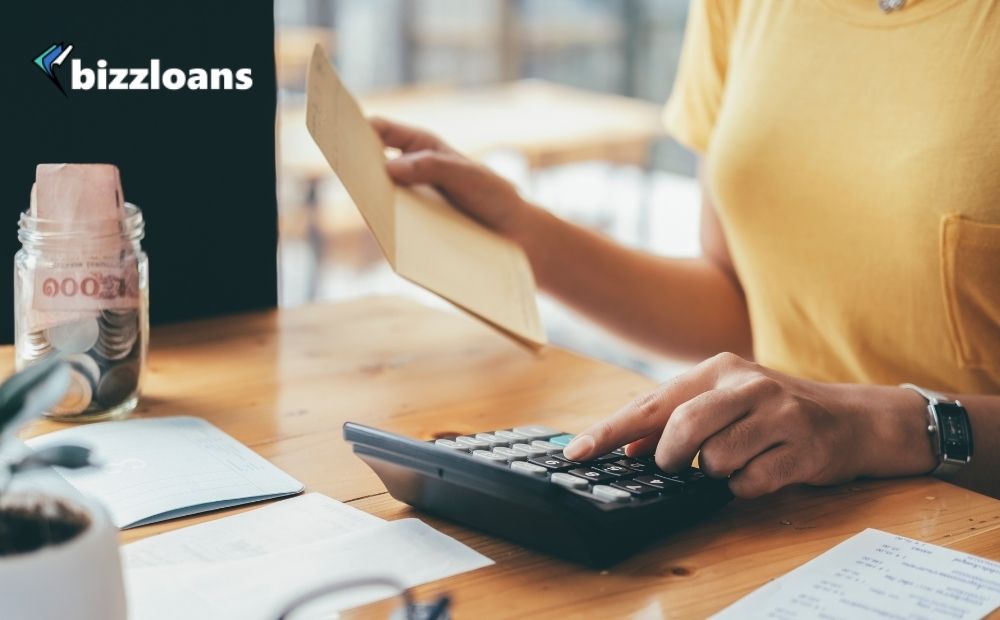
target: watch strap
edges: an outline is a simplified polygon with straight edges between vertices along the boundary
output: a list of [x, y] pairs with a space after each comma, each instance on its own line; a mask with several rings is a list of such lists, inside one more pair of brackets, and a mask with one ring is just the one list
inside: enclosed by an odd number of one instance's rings
[[935, 404], [938, 402], [955, 402], [950, 400], [942, 394], [910, 383], [904, 383], [899, 386], [902, 388], [908, 389], [917, 393], [923, 397], [929, 404]]
[[934, 454], [939, 464], [929, 474], [942, 479], [949, 479], [962, 469], [964, 463], [946, 460], [942, 448], [942, 438], [936, 406], [941, 403], [961, 406], [958, 401], [952, 400], [940, 393], [909, 383], [899, 385], [901, 387], [915, 392], [924, 398], [927, 403], [928, 429]]

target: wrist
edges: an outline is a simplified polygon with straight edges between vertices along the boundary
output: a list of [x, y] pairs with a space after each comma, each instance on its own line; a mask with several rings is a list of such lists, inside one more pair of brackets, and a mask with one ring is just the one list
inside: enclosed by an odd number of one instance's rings
[[506, 209], [502, 217], [493, 222], [491, 228], [496, 232], [523, 247], [534, 235], [534, 230], [537, 226], [540, 214], [545, 211], [539, 207], [519, 198], [515, 204]]
[[553, 244], [554, 235], [550, 229], [551, 220], [555, 219], [548, 211], [543, 208], [522, 200], [518, 208], [510, 211], [502, 223], [494, 228], [499, 234], [520, 246], [524, 251], [531, 265], [537, 285], [543, 289], [547, 286], [548, 275], [546, 266], [549, 262], [546, 258], [546, 252]]
[[857, 409], [865, 420], [865, 456], [862, 461], [864, 470], [863, 475], [871, 477], [892, 477], [927, 474], [936, 467], [937, 462], [927, 428], [928, 424], [926, 404], [920, 396], [903, 388], [884, 386], [859, 386], [859, 390], [853, 397]]

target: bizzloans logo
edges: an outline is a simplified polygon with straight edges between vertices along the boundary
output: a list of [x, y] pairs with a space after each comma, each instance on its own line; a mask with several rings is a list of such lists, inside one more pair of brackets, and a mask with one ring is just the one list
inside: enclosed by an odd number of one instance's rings
[[[134, 68], [120, 68], [108, 67], [107, 60], [99, 59], [95, 68], [84, 67], [82, 61], [74, 58], [70, 64], [70, 89], [75, 91], [110, 90], [248, 90], [253, 84], [251, 68], [230, 69], [226, 68], [191, 68], [186, 70], [177, 68], [161, 68], [160, 59], [151, 59], [148, 67]], [[63, 94], [67, 95], [53, 68], [60, 67], [73, 50], [73, 46], [61, 42], [52, 45], [33, 60], [34, 64], [40, 68]]]

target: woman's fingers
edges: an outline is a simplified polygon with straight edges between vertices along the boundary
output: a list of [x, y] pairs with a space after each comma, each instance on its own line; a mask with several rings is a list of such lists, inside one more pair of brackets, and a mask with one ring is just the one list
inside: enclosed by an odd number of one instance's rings
[[381, 139], [384, 145], [388, 147], [396, 148], [405, 153], [424, 150], [439, 150], [449, 152], [453, 152], [451, 148], [446, 145], [433, 134], [417, 128], [378, 117], [370, 117], [369, 122]]
[[392, 178], [398, 183], [407, 185], [422, 184], [433, 185], [450, 192], [457, 191], [461, 194], [461, 186], [468, 183], [469, 179], [465, 178], [465, 173], [470, 166], [470, 162], [459, 156], [432, 150], [420, 150], [402, 154], [398, 157], [386, 162], [386, 169]]
[[784, 428], [774, 426], [773, 421], [768, 421], [766, 413], [757, 409], [736, 420], [706, 440], [701, 446], [699, 458], [699, 466], [708, 476], [724, 478], [745, 467], [755, 457], [780, 444], [785, 437]]
[[654, 451], [660, 438], [659, 434], [651, 434], [638, 439], [632, 442], [625, 447], [626, 455], [630, 457], [647, 455]]
[[592, 426], [577, 436], [564, 450], [564, 454], [570, 459], [583, 460], [609, 452], [638, 438], [648, 435], [661, 429], [669, 416], [678, 397], [672, 395], [675, 380], [637, 398], [608, 418]]
[[678, 406], [668, 420], [656, 448], [655, 459], [658, 467], [666, 471], [678, 471], [688, 466], [705, 441], [747, 414], [756, 404], [761, 394], [757, 391], [740, 386], [714, 389], [702, 393]]
[[634, 401], [607, 419], [591, 427], [576, 437], [566, 448], [565, 452], [568, 457], [575, 460], [585, 460], [608, 452], [653, 433], [660, 434], [675, 408], [703, 393], [723, 384], [735, 383], [753, 365], [732, 353], [722, 353], [699, 364], [694, 368]]
[[608, 418], [592, 426], [576, 437], [566, 448], [564, 452], [568, 458], [575, 460], [584, 460], [607, 453], [617, 448], [653, 433], [658, 435], [677, 406], [705, 390], [703, 373], [696, 368], [664, 384], [655, 390], [636, 399]]
[[803, 481], [799, 474], [798, 459], [793, 449], [783, 444], [770, 449], [752, 459], [746, 466], [731, 477], [729, 483], [730, 489], [736, 497], [747, 498], [753, 498], [770, 493], [790, 484]]

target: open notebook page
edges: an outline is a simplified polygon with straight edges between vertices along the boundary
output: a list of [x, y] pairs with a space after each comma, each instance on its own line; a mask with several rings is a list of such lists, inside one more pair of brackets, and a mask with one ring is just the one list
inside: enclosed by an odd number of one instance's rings
[[77, 489], [101, 501], [107, 508], [114, 523], [122, 529], [217, 509], [298, 493], [303, 489], [303, 485], [236, 440], [200, 418], [182, 416], [99, 423], [56, 431], [27, 441], [28, 446], [35, 449], [58, 443], [72, 443], [90, 447], [101, 467], [78, 470], [59, 470], [60, 474]]

